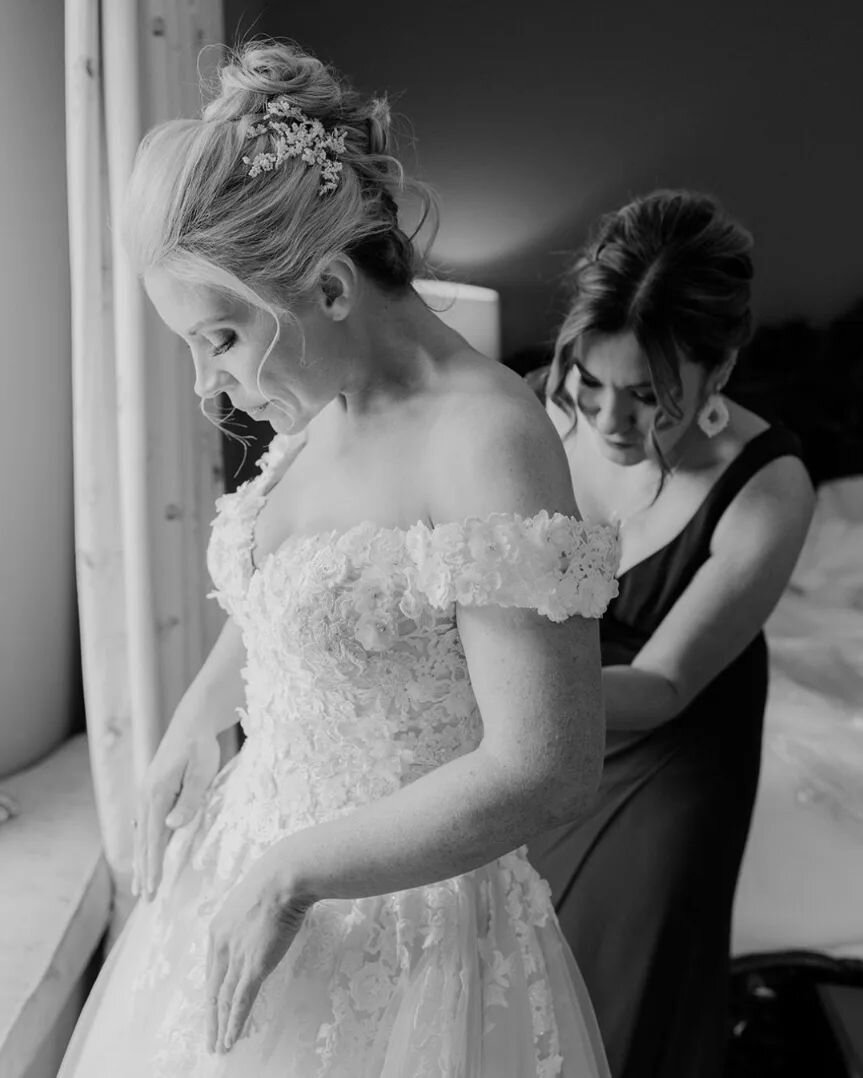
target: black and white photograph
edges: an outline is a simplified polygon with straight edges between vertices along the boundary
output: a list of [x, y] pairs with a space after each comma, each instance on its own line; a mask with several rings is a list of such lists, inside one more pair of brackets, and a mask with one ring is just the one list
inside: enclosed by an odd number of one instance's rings
[[857, 0], [575, 3], [214, 0], [1, 0], [0, 34], [0, 305], [4, 325], [0, 508], [0, 1078], [862, 1078], [863, 1067], [863, 6]]

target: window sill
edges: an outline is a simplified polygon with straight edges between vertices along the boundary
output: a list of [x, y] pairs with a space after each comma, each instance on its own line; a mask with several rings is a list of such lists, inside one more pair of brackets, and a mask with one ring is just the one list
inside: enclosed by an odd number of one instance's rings
[[79, 734], [34, 767], [2, 780], [0, 787], [18, 799], [21, 815], [0, 825], [0, 1072], [6, 1078], [20, 1078], [32, 1063], [82, 977], [107, 927], [111, 904], [111, 881], [103, 856], [92, 787], [86, 737]]

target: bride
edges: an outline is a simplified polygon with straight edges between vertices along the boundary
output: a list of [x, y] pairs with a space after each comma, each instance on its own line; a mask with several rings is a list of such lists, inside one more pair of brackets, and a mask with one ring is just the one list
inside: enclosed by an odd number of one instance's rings
[[[566, 460], [552, 425], [522, 380], [477, 353], [428, 311], [411, 287], [415, 254], [396, 217], [403, 173], [390, 148], [386, 103], [361, 99], [320, 62], [290, 46], [249, 45], [221, 71], [221, 91], [199, 121], [174, 121], [152, 131], [141, 145], [129, 191], [127, 239], [157, 313], [189, 344], [202, 401], [227, 393], [235, 407], [269, 421], [277, 433], [256, 478], [219, 501], [208, 554], [216, 597], [229, 615], [222, 635], [176, 711], [147, 775], [136, 822], [136, 881], [142, 897], [92, 991], [61, 1068], [61, 1078], [184, 1076], [398, 1078], [592, 1078], [609, 1074], [589, 1000], [553, 913], [548, 890], [519, 848], [528, 839], [578, 815], [597, 791], [603, 742], [596, 620], [616, 590], [617, 534], [578, 520]], [[240, 753], [219, 773], [216, 735], [239, 717], [248, 736]]]

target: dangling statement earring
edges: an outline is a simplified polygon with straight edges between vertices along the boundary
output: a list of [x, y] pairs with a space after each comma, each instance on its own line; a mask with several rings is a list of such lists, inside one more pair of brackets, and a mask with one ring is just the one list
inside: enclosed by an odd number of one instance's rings
[[697, 425], [707, 437], [712, 438], [719, 434], [729, 424], [730, 416], [726, 405], [718, 390], [709, 396], [706, 402], [699, 411], [697, 417]]

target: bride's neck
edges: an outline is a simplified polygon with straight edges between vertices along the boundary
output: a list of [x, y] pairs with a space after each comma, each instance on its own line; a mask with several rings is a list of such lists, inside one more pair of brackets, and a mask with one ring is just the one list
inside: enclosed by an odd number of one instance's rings
[[349, 414], [358, 418], [370, 412], [375, 412], [414, 395], [432, 384], [449, 358], [465, 348], [464, 340], [428, 309], [417, 294], [412, 290], [404, 296], [393, 296], [380, 292], [370, 295], [351, 328], [352, 340], [350, 363], [351, 370], [345, 391], [339, 395], [340, 406]]

